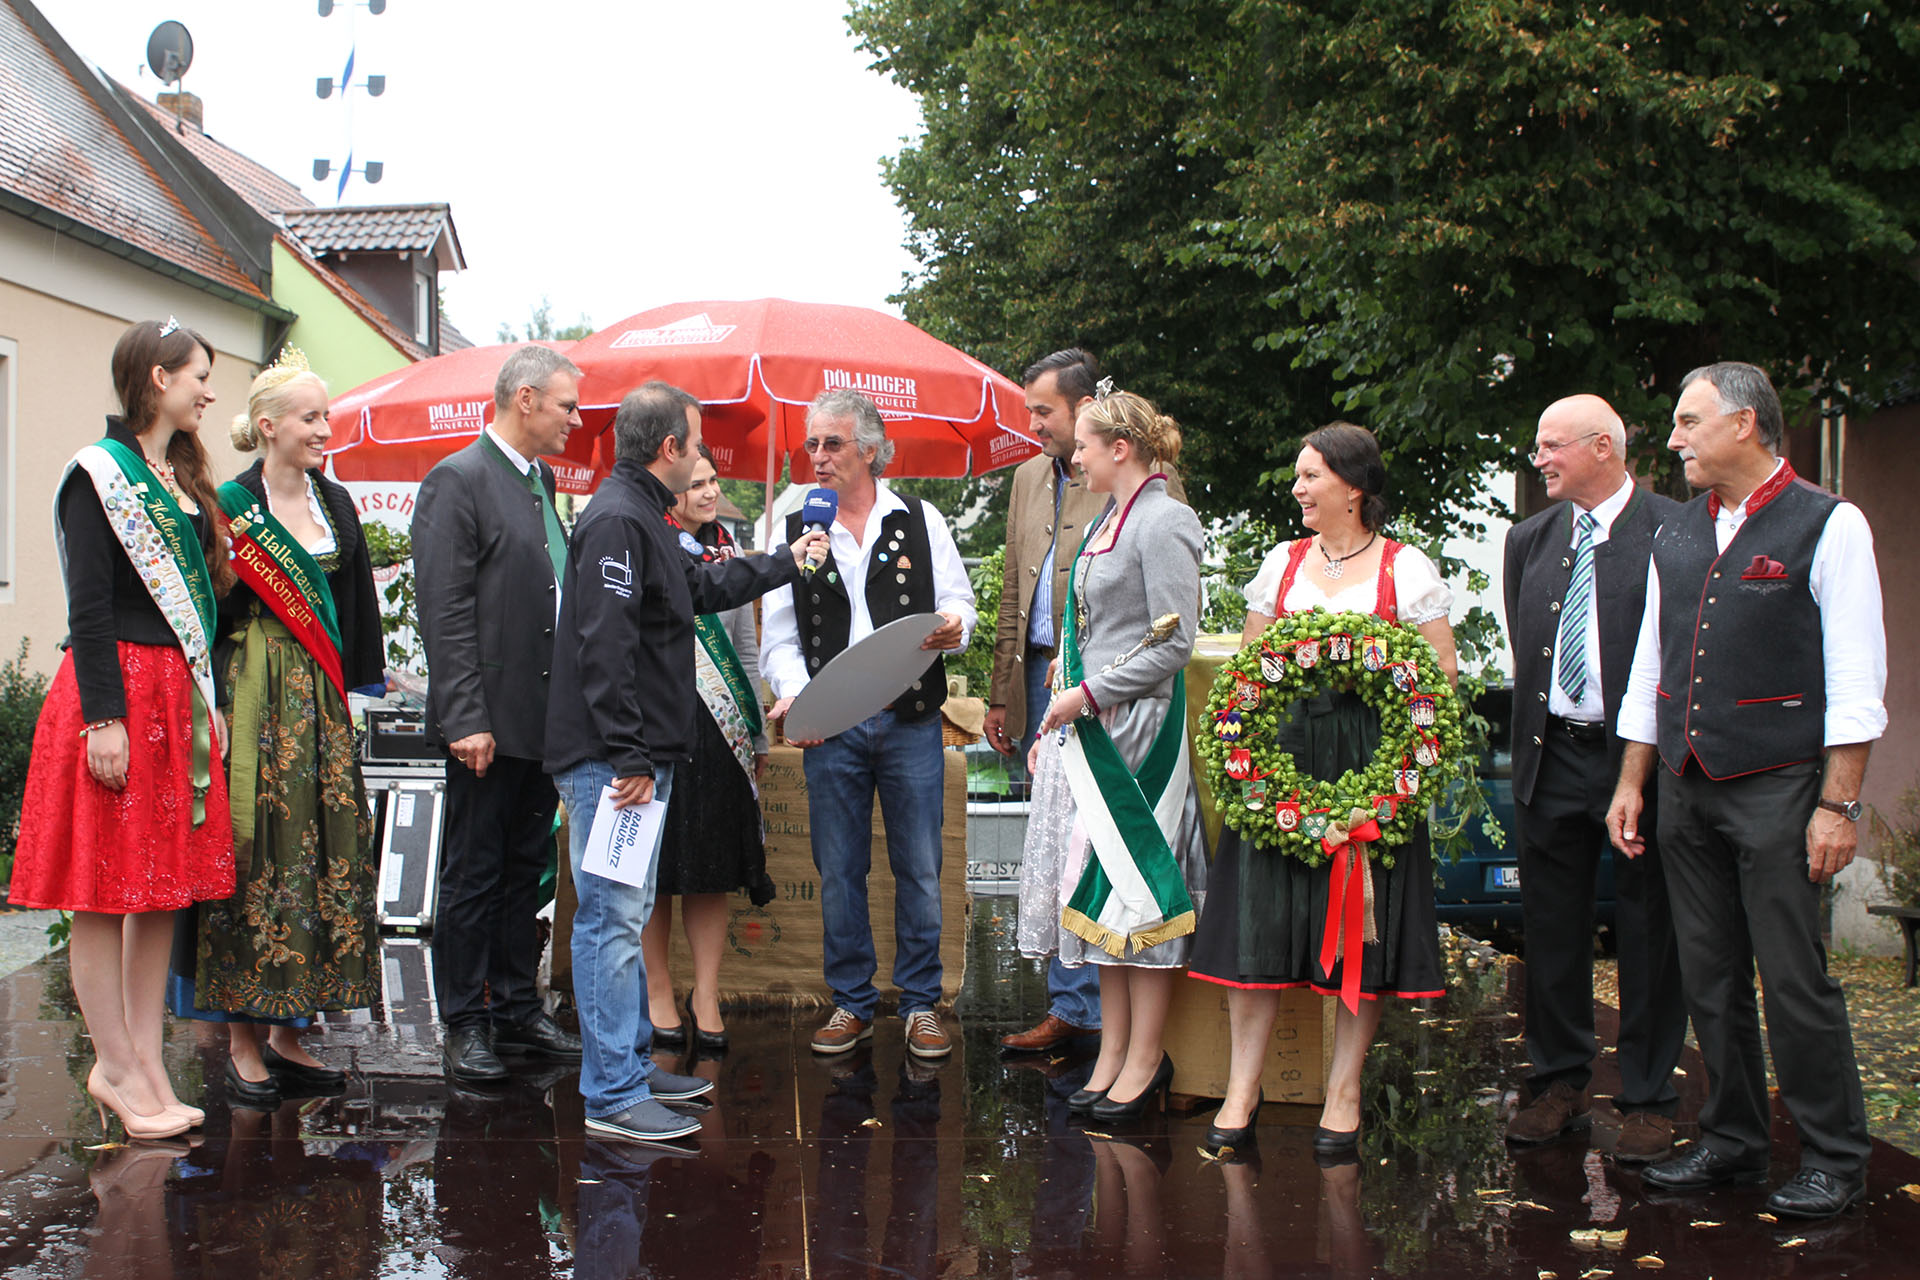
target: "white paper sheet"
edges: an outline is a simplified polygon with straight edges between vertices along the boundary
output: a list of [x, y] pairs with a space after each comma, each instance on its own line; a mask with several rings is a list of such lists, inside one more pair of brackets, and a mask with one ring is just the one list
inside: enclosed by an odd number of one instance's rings
[[667, 806], [657, 800], [620, 809], [613, 808], [614, 788], [603, 787], [582, 860], [582, 870], [635, 887], [644, 887], [659, 843], [659, 834]]

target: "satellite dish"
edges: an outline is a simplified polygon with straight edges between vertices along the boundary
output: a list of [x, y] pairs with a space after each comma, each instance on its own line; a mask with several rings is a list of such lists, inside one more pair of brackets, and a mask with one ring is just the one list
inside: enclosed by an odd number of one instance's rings
[[159, 23], [150, 35], [146, 51], [148, 68], [163, 82], [177, 85], [189, 68], [193, 57], [193, 42], [190, 34], [183, 24], [173, 19]]

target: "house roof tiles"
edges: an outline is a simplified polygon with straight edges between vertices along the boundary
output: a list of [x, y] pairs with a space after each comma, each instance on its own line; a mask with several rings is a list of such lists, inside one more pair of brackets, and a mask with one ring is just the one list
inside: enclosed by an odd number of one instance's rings
[[312, 207], [286, 211], [285, 220], [290, 229], [318, 255], [360, 251], [410, 252], [440, 252], [443, 256], [442, 267], [464, 268], [464, 261], [447, 203], [326, 208]]

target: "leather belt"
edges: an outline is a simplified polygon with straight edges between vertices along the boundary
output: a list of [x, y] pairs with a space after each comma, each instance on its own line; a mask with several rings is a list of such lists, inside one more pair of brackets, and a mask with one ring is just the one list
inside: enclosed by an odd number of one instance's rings
[[1581, 721], [1569, 720], [1550, 714], [1547, 719], [1549, 728], [1562, 732], [1571, 739], [1584, 744], [1601, 743], [1605, 741], [1607, 734], [1606, 724], [1600, 721]]

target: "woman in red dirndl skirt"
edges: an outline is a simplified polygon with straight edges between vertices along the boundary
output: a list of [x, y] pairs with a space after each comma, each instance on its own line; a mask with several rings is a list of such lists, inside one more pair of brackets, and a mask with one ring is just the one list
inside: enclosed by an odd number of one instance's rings
[[[192, 763], [194, 678], [184, 651], [119, 540], [86, 469], [71, 468], [55, 503], [69, 606], [69, 645], [38, 720], [25, 793], [10, 898], [13, 905], [73, 911], [70, 962], [73, 987], [97, 1055], [86, 1088], [99, 1105], [118, 1114], [129, 1138], [171, 1137], [204, 1120], [203, 1112], [179, 1102], [163, 1064], [164, 994], [175, 909], [233, 893], [235, 875], [224, 767], [225, 727], [218, 710], [210, 707], [211, 753], [203, 821], [195, 825]], [[215, 399], [208, 386], [213, 352], [205, 340], [171, 320], [132, 325], [115, 347], [112, 370], [126, 418], [108, 420], [107, 438], [144, 455], [153, 479], [171, 493], [198, 535], [216, 593], [232, 580], [213, 481], [197, 432], [203, 409]]]

